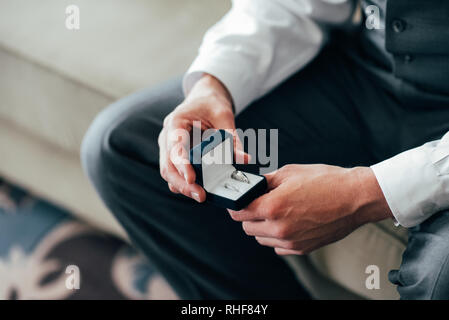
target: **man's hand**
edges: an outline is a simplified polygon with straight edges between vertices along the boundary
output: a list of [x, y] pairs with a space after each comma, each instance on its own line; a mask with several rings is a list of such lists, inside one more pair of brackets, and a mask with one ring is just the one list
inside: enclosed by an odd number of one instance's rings
[[325, 245], [341, 239], [365, 223], [379, 221], [393, 216], [371, 169], [366, 167], [358, 167], [350, 169], [326, 165], [287, 165], [276, 171], [267, 175], [268, 187], [269, 192], [255, 200], [246, 208], [240, 211], [229, 211], [234, 220], [243, 222], [243, 229], [249, 236], [254, 236], [260, 244], [275, 248], [276, 253], [281, 255], [296, 254], [306, 254]]
[[206, 197], [204, 189], [195, 183], [195, 173], [189, 161], [188, 152], [186, 148], [186, 139], [190, 139], [190, 137], [179, 137], [179, 132], [191, 132], [194, 121], [201, 121], [201, 130], [212, 129], [224, 129], [231, 130], [234, 135], [234, 140], [236, 148], [236, 156], [239, 156], [242, 161], [247, 161], [248, 157], [242, 150], [240, 141], [235, 134], [235, 124], [232, 106], [232, 100], [226, 88], [222, 85], [220, 81], [210, 75], [205, 75], [199, 80], [198, 80], [184, 101], [172, 112], [164, 119], [164, 125], [158, 139], [160, 151], [160, 172], [162, 177], [167, 181], [169, 189], [175, 193], [181, 193], [194, 199], [199, 202], [205, 201]]

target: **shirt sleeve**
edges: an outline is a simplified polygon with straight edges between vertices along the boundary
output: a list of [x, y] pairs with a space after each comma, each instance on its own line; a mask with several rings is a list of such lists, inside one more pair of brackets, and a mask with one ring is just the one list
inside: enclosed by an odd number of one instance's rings
[[397, 222], [404, 227], [412, 227], [417, 225], [424, 221], [437, 212], [449, 208], [449, 132], [440, 140], [429, 142], [417, 148], [406, 151], [371, 167], [372, 168], [381, 188], [391, 210]]
[[[199, 49], [199, 53], [184, 77], [183, 85], [184, 93], [188, 92], [203, 73], [211, 74], [220, 80], [227, 88], [233, 98], [236, 114], [242, 110], [253, 101], [265, 94], [281, 82], [304, 66], [316, 56], [326, 39], [326, 33], [321, 24], [328, 18], [330, 23], [340, 23], [350, 16], [352, 8], [352, 1], [338, 0], [234, 0], [231, 10], [216, 24], [208, 30]], [[313, 5], [317, 2], [323, 2], [320, 6]]]

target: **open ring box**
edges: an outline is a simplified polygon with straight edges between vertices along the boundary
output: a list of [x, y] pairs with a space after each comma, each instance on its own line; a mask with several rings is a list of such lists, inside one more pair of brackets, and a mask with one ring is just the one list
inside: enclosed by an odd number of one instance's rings
[[[234, 210], [239, 210], [245, 207], [256, 198], [265, 193], [267, 186], [266, 178], [264, 176], [253, 174], [240, 170], [244, 165], [235, 165], [239, 168], [234, 167], [234, 149], [233, 136], [225, 130], [217, 130], [216, 132], [190, 150], [190, 161], [196, 173], [196, 183], [202, 186], [206, 192], [207, 201], [216, 205]], [[232, 177], [232, 173], [239, 170], [248, 178], [248, 181], [240, 181]]]

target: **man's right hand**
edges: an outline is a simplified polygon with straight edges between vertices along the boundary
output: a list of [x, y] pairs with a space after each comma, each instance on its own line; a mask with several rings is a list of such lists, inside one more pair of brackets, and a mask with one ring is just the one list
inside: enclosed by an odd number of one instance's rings
[[164, 120], [163, 128], [159, 136], [158, 140], [160, 151], [159, 159], [160, 161], [160, 173], [164, 180], [167, 181], [169, 189], [175, 193], [181, 193], [199, 202], [203, 202], [206, 198], [206, 194], [203, 188], [195, 183], [195, 173], [192, 166], [189, 161], [188, 150], [186, 150], [186, 140], [179, 141], [179, 132], [183, 130], [190, 133], [192, 129], [194, 121], [200, 121], [202, 130], [211, 129], [222, 129], [229, 130], [234, 136], [235, 154], [245, 161], [248, 161], [248, 155], [243, 152], [241, 143], [235, 132], [235, 124], [234, 115], [232, 107], [232, 99], [228, 91], [220, 81], [211, 75], [206, 74], [201, 79], [197, 81], [192, 89], [187, 95], [186, 99], [169, 114]]

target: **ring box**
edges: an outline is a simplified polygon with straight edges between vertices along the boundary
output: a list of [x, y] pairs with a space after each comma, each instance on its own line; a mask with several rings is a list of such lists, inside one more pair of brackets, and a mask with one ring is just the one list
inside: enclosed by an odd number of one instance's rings
[[[234, 210], [239, 210], [245, 207], [256, 198], [265, 193], [267, 186], [266, 177], [250, 173], [240, 170], [248, 178], [249, 183], [237, 180], [231, 177], [232, 173], [237, 169], [234, 163], [234, 149], [233, 136], [226, 131], [220, 129], [199, 144], [193, 147], [190, 151], [190, 161], [196, 173], [196, 183], [203, 187], [206, 192], [206, 201], [216, 205]], [[242, 164], [239, 169], [244, 167]]]

